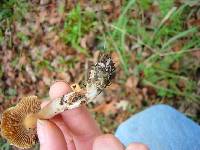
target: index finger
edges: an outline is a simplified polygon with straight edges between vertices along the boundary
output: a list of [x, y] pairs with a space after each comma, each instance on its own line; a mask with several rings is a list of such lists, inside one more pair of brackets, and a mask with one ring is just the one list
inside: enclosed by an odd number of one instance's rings
[[[101, 134], [101, 132], [97, 125], [95, 121], [87, 110], [85, 106], [80, 106], [80, 107], [65, 111], [66, 112], [61, 113], [63, 120], [70, 130], [72, 134], [74, 141], [75, 144], [77, 149], [82, 149], [84, 146], [84, 149], [92, 149], [92, 145], [95, 138]], [[67, 84], [64, 82], [60, 81], [53, 84], [50, 89], [49, 94], [52, 100], [63, 95], [67, 93], [71, 90], [68, 84]]]

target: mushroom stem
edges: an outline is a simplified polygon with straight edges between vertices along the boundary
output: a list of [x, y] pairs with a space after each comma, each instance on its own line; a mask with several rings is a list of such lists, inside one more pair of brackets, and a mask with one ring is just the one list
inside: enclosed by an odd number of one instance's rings
[[32, 129], [36, 127], [37, 119], [38, 119], [38, 115], [36, 114], [30, 114], [26, 116], [23, 122], [24, 125], [27, 130], [30, 129]]
[[84, 102], [86, 101], [86, 98], [84, 93], [80, 92], [71, 92], [67, 94], [54, 100], [41, 109], [37, 114], [39, 119], [49, 119], [62, 112], [66, 110], [71, 109], [78, 107]]
[[[62, 112], [66, 110], [76, 108], [80, 106], [81, 106], [81, 104], [90, 102], [90, 100], [98, 95], [95, 89], [94, 88], [90, 88], [93, 90], [89, 94], [82, 91], [76, 92], [74, 91], [64, 95], [52, 101], [44, 107], [37, 113], [33, 114], [29, 114], [24, 120], [24, 125], [26, 129], [32, 129], [36, 127], [37, 118], [38, 119], [49, 119]], [[92, 93], [93, 92], [93, 95]]]
[[90, 72], [90, 76], [87, 83], [86, 88], [83, 90], [74, 91], [62, 96], [62, 97], [56, 99], [51, 102], [46, 106], [40, 110], [37, 114], [38, 119], [49, 119], [62, 112], [66, 110], [71, 109], [78, 107], [83, 103], [88, 103], [92, 101], [97, 95], [101, 93], [104, 88], [110, 84], [115, 75], [115, 67], [113, 62], [110, 56], [106, 55], [101, 58], [99, 62], [94, 65]]

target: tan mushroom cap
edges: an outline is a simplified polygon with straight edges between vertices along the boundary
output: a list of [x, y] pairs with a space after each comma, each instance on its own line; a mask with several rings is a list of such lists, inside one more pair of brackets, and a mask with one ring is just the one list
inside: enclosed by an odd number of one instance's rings
[[36, 128], [30, 129], [26, 129], [26, 128], [23, 123], [25, 118], [28, 115], [36, 113], [40, 110], [41, 101], [36, 97], [38, 96], [29, 96], [21, 99], [19, 103], [14, 107], [12, 107], [8, 109], [2, 114], [1, 131], [2, 136], [7, 139], [9, 143], [23, 149], [32, 147], [38, 141]]

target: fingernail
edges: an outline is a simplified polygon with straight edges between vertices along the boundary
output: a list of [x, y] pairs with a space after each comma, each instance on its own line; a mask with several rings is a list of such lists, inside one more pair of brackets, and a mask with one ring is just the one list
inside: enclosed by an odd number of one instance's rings
[[47, 122], [43, 120], [38, 119], [37, 124], [37, 130], [38, 136], [40, 143], [40, 144], [44, 144], [45, 142], [46, 137], [44, 136], [46, 135], [45, 131], [45, 127]]

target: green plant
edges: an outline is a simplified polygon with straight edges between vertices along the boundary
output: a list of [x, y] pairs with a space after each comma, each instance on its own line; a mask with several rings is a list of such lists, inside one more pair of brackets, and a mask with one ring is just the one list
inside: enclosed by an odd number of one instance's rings
[[11, 148], [10, 144], [8, 143], [0, 137], [0, 146], [1, 150], [10, 150]]
[[[106, 51], [113, 50], [117, 51], [121, 61], [122, 66], [124, 70], [127, 75], [135, 74], [138, 78], [142, 78], [139, 76], [142, 72], [144, 76], [141, 80], [142, 84], [151, 86], [155, 88], [158, 96], [171, 98], [175, 96], [181, 96], [191, 100], [195, 101], [200, 98], [192, 92], [197, 88], [195, 82], [184, 74], [182, 74], [182, 69], [174, 70], [172, 67], [174, 63], [179, 63], [185, 55], [190, 52], [190, 49], [197, 48], [199, 47], [199, 40], [195, 34], [199, 30], [195, 27], [187, 28], [185, 25], [185, 19], [190, 12], [191, 10], [188, 5], [184, 5], [184, 4], [179, 7], [175, 6], [175, 2], [173, 0], [165, 1], [158, 1], [159, 5], [160, 12], [161, 12], [159, 16], [154, 16], [161, 22], [153, 26], [151, 31], [147, 30], [149, 24], [144, 24], [144, 22], [141, 18], [137, 19], [133, 19], [129, 16], [132, 10], [139, 10], [136, 8], [140, 7], [139, 11], [148, 11], [149, 6], [153, 1], [147, 0], [137, 1], [133, 0], [125, 3], [119, 18], [111, 24], [106, 22], [104, 22], [106, 30], [99, 39], [103, 41], [103, 46]], [[131, 60], [130, 57], [132, 50], [127, 47], [127, 39], [132, 39], [132, 45], [136, 45], [142, 50], [138, 51], [135, 51], [136, 55], [136, 60]], [[176, 42], [182, 42], [183, 38], [185, 41], [179, 51], [172, 51], [173, 47]], [[148, 57], [143, 57], [143, 52], [148, 50], [150, 53]], [[180, 81], [186, 85], [183, 89], [179, 87]], [[134, 72], [130, 72], [129, 69], [134, 65]]]
[[11, 34], [6, 35], [5, 32], [12, 32], [13, 28], [12, 24], [15, 20], [16, 21], [22, 22], [23, 19], [25, 14], [27, 13], [29, 7], [28, 3], [29, 4], [26, 0], [1, 0], [0, 5], [0, 46], [5, 41], [8, 46], [11, 47], [12, 47], [12, 38]]
[[82, 48], [80, 45], [80, 41], [84, 34], [85, 34], [92, 30], [93, 28], [96, 24], [96, 18], [94, 13], [92, 12], [87, 11], [83, 11], [79, 4], [75, 6], [75, 8], [70, 11], [65, 20], [64, 24], [64, 28], [62, 33], [60, 34], [65, 43], [68, 44], [77, 50], [82, 53], [87, 53], [86, 49]]
[[16, 34], [18, 38], [19, 38], [22, 43], [24, 43], [28, 41], [29, 39], [29, 37], [25, 34], [22, 32], [17, 32], [17, 34]]
[[40, 70], [45, 69], [47, 68], [48, 70], [53, 71], [54, 69], [52, 66], [50, 61], [45, 59], [41, 59], [43, 60], [38, 61], [35, 63], [35, 67]]
[[5, 20], [3, 19], [8, 19], [12, 20], [21, 19], [23, 18], [24, 14], [26, 14], [28, 6], [28, 4], [26, 0], [3, 0], [1, 1], [0, 10], [0, 21]]
[[[62, 67], [60, 67], [61, 72], [62, 71], [67, 68], [68, 69], [74, 68], [75, 65], [78, 61], [79, 60], [75, 57], [66, 57], [58, 56], [58, 61], [59, 63]], [[63, 67], [64, 65], [66, 67]]]

